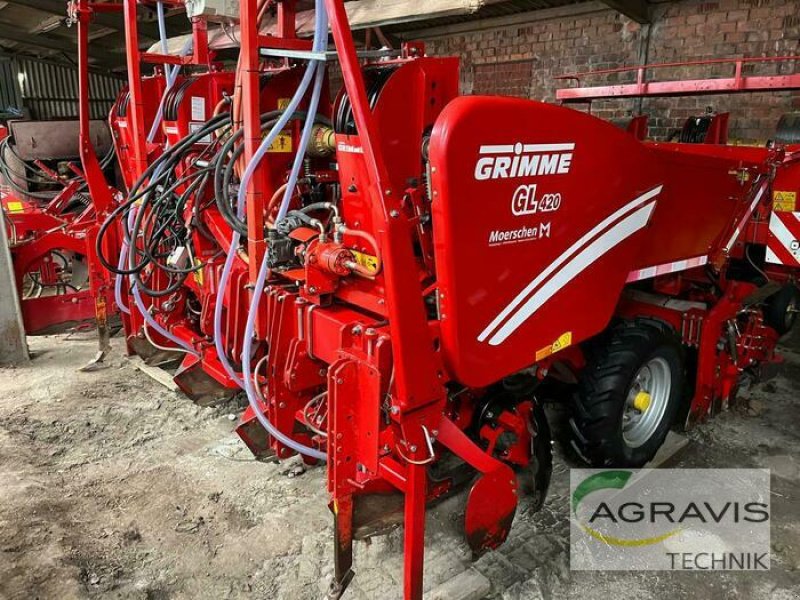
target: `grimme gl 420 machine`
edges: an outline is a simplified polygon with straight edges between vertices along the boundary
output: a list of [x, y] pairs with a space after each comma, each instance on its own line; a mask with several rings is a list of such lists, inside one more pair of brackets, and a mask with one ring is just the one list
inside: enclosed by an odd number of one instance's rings
[[[428, 57], [422, 44], [405, 44], [399, 52], [358, 53], [343, 0], [316, 0], [313, 41], [297, 37], [295, 1], [244, 0], [227, 16], [223, 3], [186, 3], [194, 33], [176, 54], [164, 38], [160, 52], [139, 52], [135, 0], [124, 0], [130, 82], [110, 117], [128, 193], [102, 227], [97, 253], [115, 275], [130, 349], [142, 353], [165, 348], [186, 355], [175, 379], [191, 396], [205, 396], [211, 384], [245, 392], [250, 402], [237, 431], [256, 456], [284, 459], [300, 453], [309, 463], [325, 463], [335, 536], [335, 574], [330, 596], [341, 597], [353, 575], [353, 540], [393, 507], [402, 507], [405, 550], [404, 596], [421, 599], [426, 505], [466, 485], [465, 532], [476, 555], [500, 545], [508, 534], [521, 493], [532, 493], [534, 506], [542, 503], [551, 471], [550, 432], [536, 393], [539, 385], [555, 380], [576, 386], [575, 442], [592, 464], [641, 465], [653, 456], [678, 414], [684, 389], [691, 390], [690, 419], [703, 418], [730, 400], [741, 372], [772, 358], [776, 340], [792, 323], [797, 304], [796, 265], [767, 265], [749, 252], [765, 246], [775, 190], [797, 194], [796, 148], [645, 143], [601, 120], [568, 108], [513, 98], [458, 97], [458, 60]], [[209, 19], [239, 20], [233, 38], [242, 42], [232, 70], [210, 40]], [[327, 98], [328, 65], [338, 60], [345, 86], [332, 103]], [[103, 237], [118, 229], [124, 243], [121, 255], [104, 254]], [[141, 77], [142, 62], [162, 65], [152, 77]], [[75, 10], [86, 16], [99, 6], [77, 0]], [[184, 2], [156, 3], [159, 14]]]

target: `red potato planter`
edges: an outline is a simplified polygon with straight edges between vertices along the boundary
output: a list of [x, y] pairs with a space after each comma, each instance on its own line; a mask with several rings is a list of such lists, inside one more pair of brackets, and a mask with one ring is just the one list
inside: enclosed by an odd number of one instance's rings
[[[128, 195], [104, 226], [131, 242], [130, 259], [110, 266], [125, 283], [129, 347], [145, 353], [168, 347], [185, 355], [177, 380], [196, 398], [243, 386], [250, 402], [237, 431], [257, 457], [285, 459], [301, 452], [309, 463], [326, 463], [335, 534], [335, 574], [330, 596], [341, 597], [352, 577], [352, 540], [404, 516], [405, 598], [421, 599], [426, 505], [468, 485], [464, 530], [475, 554], [498, 547], [509, 533], [520, 493], [533, 493], [539, 506], [548, 487], [551, 465], [549, 428], [535, 391], [542, 381], [556, 379], [575, 385], [573, 425], [576, 448], [593, 464], [640, 465], [650, 459], [677, 418], [683, 389], [691, 389], [690, 422], [704, 418], [731, 400], [740, 373], [772, 359], [776, 340], [794, 318], [796, 264], [780, 248], [786, 237], [773, 218], [792, 228], [798, 184], [794, 149], [646, 143], [598, 119], [567, 108], [518, 99], [458, 96], [458, 61], [428, 57], [420, 43], [364, 59], [356, 51], [342, 1], [319, 2], [317, 14], [327, 13], [345, 87], [332, 103], [323, 92], [326, 55], [295, 35], [295, 2], [279, 2], [272, 36], [259, 35], [256, 0], [240, 4], [240, 54], [235, 72], [224, 71], [202, 16], [194, 18], [194, 47], [183, 58], [138, 52], [134, 0], [126, 0], [130, 87], [112, 120], [125, 161]], [[153, 123], [145, 90], [160, 87], [141, 75], [141, 63], [191, 64], [195, 72], [165, 94], [169, 108], [159, 137], [148, 143], [146, 123]]]

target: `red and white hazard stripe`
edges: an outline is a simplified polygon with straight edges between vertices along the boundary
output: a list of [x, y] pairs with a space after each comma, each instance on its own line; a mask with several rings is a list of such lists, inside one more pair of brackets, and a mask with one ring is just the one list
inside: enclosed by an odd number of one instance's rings
[[630, 283], [687, 270], [703, 266], [707, 264], [709, 259], [704, 255], [687, 259], [645, 268], [630, 272], [627, 282]]
[[773, 212], [770, 221], [766, 257], [768, 263], [793, 267], [800, 267], [800, 212]]

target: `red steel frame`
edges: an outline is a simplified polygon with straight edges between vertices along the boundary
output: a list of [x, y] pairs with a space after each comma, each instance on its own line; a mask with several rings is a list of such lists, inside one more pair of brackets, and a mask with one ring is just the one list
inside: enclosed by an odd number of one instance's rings
[[[121, 7], [79, 0], [70, 5], [70, 11], [76, 14], [78, 22], [79, 119], [80, 123], [80, 156], [85, 176], [95, 213], [95, 222], [86, 233], [86, 242], [91, 290], [95, 303], [95, 313], [99, 337], [99, 361], [109, 348], [108, 307], [114, 307], [113, 292], [113, 278], [101, 265], [95, 253], [95, 246], [100, 227], [114, 207], [113, 193], [100, 166], [96, 153], [91, 142], [90, 123], [89, 46], [89, 31], [92, 12], [117, 12]], [[114, 255], [118, 248], [118, 238], [110, 235], [105, 242], [107, 254]]]
[[[783, 63], [793, 61], [800, 61], [800, 56], [781, 56], [774, 57], [728, 58], [681, 62], [658, 63], [568, 74], [556, 77], [557, 80], [574, 81], [578, 83], [578, 87], [560, 89], [556, 91], [556, 98], [563, 102], [588, 102], [599, 99], [628, 98], [647, 96], [676, 96], [787, 90], [800, 90], [800, 73], [766, 76], [744, 74], [744, 66], [771, 63]], [[661, 81], [648, 79], [649, 72], [660, 69], [722, 65], [733, 65], [734, 73], [732, 77], [684, 80], [671, 80]], [[636, 83], [595, 86], [582, 86], [582, 81], [588, 77], [636, 72]]]

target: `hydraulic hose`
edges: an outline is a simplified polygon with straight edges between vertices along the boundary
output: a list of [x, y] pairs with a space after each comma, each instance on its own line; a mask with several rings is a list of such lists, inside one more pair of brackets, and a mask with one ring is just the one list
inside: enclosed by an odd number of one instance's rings
[[[158, 107], [156, 115], [147, 138], [148, 143], [154, 140], [163, 119], [164, 108], [167, 95], [173, 87], [181, 68], [181, 65], [175, 65], [167, 69], [167, 77], [166, 86]], [[157, 15], [160, 41], [162, 53], [166, 55], [169, 51], [165, 17], [163, 2], [159, 1], [157, 4]], [[184, 56], [191, 50], [193, 43], [191, 38], [186, 41], [179, 55]]]
[[[114, 286], [115, 300], [117, 305], [123, 313], [130, 315], [131, 313], [129, 307], [125, 305], [122, 296], [123, 279], [124, 275], [118, 273], [115, 278], [115, 288]], [[119, 261], [117, 266], [119, 270], [124, 269], [127, 258], [128, 244], [127, 240], [123, 239], [120, 251]]]
[[[327, 461], [327, 454], [299, 443], [284, 434], [271, 423], [261, 408], [256, 388], [251, 376], [251, 359], [253, 339], [255, 335], [255, 320], [269, 271], [266, 255], [260, 267], [252, 298], [246, 325], [242, 359], [244, 384], [249, 403], [259, 421], [271, 436], [284, 445], [300, 453], [319, 460]], [[324, 63], [313, 59], [309, 64], [301, 84], [286, 111], [286, 121], [298, 107], [308, 88], [312, 77], [316, 78], [306, 122], [281, 207], [279, 211], [278, 221], [286, 214], [304, 158], [313, 127], [314, 119], [319, 103], [324, 73]], [[243, 211], [247, 185], [259, 163], [277, 135], [284, 125], [279, 121], [261, 145], [246, 169], [239, 192], [238, 211]], [[315, 25], [313, 50], [319, 52], [327, 49], [327, 37], [328, 21], [323, 0], [315, 0], [316, 21]]]
[[[115, 269], [108, 264], [102, 253], [102, 239], [111, 223], [125, 210], [129, 210], [140, 195], [138, 191], [144, 183], [148, 176], [152, 174], [151, 181], [156, 180], [160, 174], [166, 167], [159, 170], [153, 164], [134, 185], [131, 191], [131, 197], [128, 201], [116, 208], [102, 226], [97, 243], [97, 251], [100, 261], [110, 270], [116, 274], [114, 290], [116, 303], [124, 313], [130, 314], [130, 309], [123, 304], [122, 291], [124, 277], [134, 273], [125, 269], [125, 265], [128, 261], [130, 232], [125, 227], [125, 233], [123, 237], [119, 260]], [[215, 117], [212, 121], [221, 120]]]
[[[246, 207], [246, 193], [247, 185], [258, 164], [279, 134], [284, 130], [286, 124], [301, 113], [298, 109], [310, 85], [314, 72], [313, 66], [309, 64], [298, 89], [285, 110], [280, 114], [251, 161], [241, 179], [238, 195], [236, 218], [238, 222], [244, 222]], [[214, 312], [214, 335], [215, 347], [220, 361], [229, 377], [241, 388], [245, 390], [245, 383], [243, 379], [236, 371], [228, 359], [226, 350], [223, 344], [222, 325], [222, 312], [224, 303], [221, 298], [215, 303]], [[218, 293], [223, 295], [227, 289], [231, 272], [242, 236], [238, 228], [232, 225], [233, 232], [230, 247], [220, 278], [218, 288]], [[306, 124], [315, 120], [311, 114], [306, 114]], [[303, 156], [305, 147], [301, 146], [298, 150], [298, 156]]]
[[[198, 352], [189, 344], [182, 340], [160, 325], [153, 317], [143, 301], [140, 288], [134, 276], [131, 281], [131, 291], [137, 308], [147, 324], [164, 337], [177, 345], [176, 350], [181, 350], [193, 355], [199, 356]], [[126, 229], [123, 244], [123, 252], [128, 262], [130, 274], [137, 274], [140, 269], [135, 267], [135, 253], [130, 250], [136, 242], [131, 236], [131, 228], [137, 220], [138, 212], [144, 207], [136, 207], [135, 203], [139, 196], [137, 192], [139, 186], [135, 185], [131, 192], [131, 198], [120, 207], [128, 206], [129, 210], [127, 217]], [[151, 182], [159, 180], [163, 171], [169, 168], [170, 161], [169, 157], [150, 166], [137, 183], [143, 183], [149, 174]], [[172, 150], [176, 155], [180, 155], [181, 146], [188, 145], [188, 140], [175, 146]], [[210, 127], [223, 122], [222, 118], [215, 118], [205, 127]], [[121, 280], [115, 287], [115, 293], [118, 285], [121, 289]], [[125, 272], [120, 269], [120, 278]], [[201, 135], [202, 130], [194, 135]], [[113, 216], [105, 222], [110, 222]], [[149, 192], [144, 192], [145, 197]]]
[[[131, 281], [131, 291], [137, 308], [147, 324], [164, 337], [180, 347], [175, 350], [181, 350], [198, 357], [201, 355], [189, 344], [185, 342], [160, 325], [152, 316], [146, 306], [141, 296], [141, 293], [135, 279]], [[127, 225], [129, 230], [137, 213], [137, 209], [135, 208], [129, 212]], [[133, 262], [133, 254], [129, 252], [129, 260]], [[131, 243], [135, 243], [132, 239]]]

